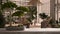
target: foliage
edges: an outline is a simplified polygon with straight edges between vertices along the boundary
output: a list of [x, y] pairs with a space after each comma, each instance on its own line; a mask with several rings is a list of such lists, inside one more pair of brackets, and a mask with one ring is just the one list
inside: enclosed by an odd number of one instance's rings
[[23, 6], [20, 6], [15, 9], [18, 10], [25, 12], [28, 12], [30, 10], [28, 8]]
[[7, 9], [11, 9], [9, 17], [10, 18], [8, 18], [10, 22], [10, 27], [11, 25], [12, 18], [11, 14], [12, 12], [11, 11], [14, 10], [12, 9], [17, 7], [17, 5], [16, 4], [12, 2], [7, 0], [7, 2], [3, 4], [2, 3], [1, 9], [3, 10], [7, 8]]
[[17, 11], [11, 15], [14, 16], [19, 16], [19, 17], [24, 15], [24, 12], [28, 12], [29, 11], [28, 8], [21, 6], [16, 8]]
[[[32, 22], [33, 19], [36, 19], [37, 15], [37, 10], [36, 6], [30, 6], [28, 7], [29, 9], [29, 16], [31, 17], [27, 18], [30, 22]], [[35, 15], [35, 16], [34, 17], [34, 15]]]
[[3, 28], [4, 27], [6, 22], [4, 17], [0, 11], [0, 28]]
[[14, 3], [10, 1], [7, 2], [3, 4], [2, 5], [2, 9], [9, 8], [11, 8], [12, 9], [17, 7], [18, 6]]
[[49, 16], [44, 13], [41, 13], [39, 14], [40, 18], [44, 19]]
[[12, 16], [20, 16], [18, 17], [23, 16], [24, 13], [22, 11], [18, 11], [14, 13], [13, 12]]

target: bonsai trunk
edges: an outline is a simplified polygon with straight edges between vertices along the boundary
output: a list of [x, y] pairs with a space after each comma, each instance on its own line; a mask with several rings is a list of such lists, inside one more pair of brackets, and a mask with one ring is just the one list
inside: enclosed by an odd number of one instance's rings
[[19, 23], [17, 24], [22, 24], [21, 17], [22, 16], [18, 16], [19, 20]]
[[11, 12], [10, 10], [10, 18], [9, 16], [10, 20], [9, 23], [11, 27], [12, 25], [12, 16], [13, 8]]

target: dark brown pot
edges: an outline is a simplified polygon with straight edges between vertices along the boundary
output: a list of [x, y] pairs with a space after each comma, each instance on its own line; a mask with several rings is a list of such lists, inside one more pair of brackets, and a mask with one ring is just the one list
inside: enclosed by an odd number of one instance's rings
[[27, 27], [25, 28], [29, 28], [30, 24], [25, 24], [23, 25]]

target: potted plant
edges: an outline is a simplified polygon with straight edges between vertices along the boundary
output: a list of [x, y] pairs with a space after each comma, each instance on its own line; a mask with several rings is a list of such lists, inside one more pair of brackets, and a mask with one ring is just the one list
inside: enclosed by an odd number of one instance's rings
[[31, 23], [29, 24], [33, 24], [32, 20], [33, 22], [34, 18], [36, 22], [37, 18], [37, 7], [35, 6], [29, 6], [28, 9], [29, 9], [28, 16], [30, 16], [26, 19]]
[[45, 28], [49, 27], [49, 24], [48, 23], [50, 22], [46, 21], [50, 18], [46, 19], [47, 17], [48, 16], [44, 13], [40, 13], [39, 15], [42, 20], [43, 18], [43, 21], [41, 23], [41, 28]]
[[8, 22], [10, 22], [10, 26], [12, 26], [11, 21], [12, 17], [12, 13], [13, 9], [17, 7], [18, 6], [14, 3], [10, 1], [5, 2], [7, 3], [2, 4], [2, 10], [7, 9], [8, 11], [8, 9], [12, 10], [8, 12], [10, 12], [10, 16], [9, 17], [10, 21]]
[[42, 28], [46, 28], [47, 26], [42, 26], [45, 24], [46, 25], [45, 22], [45, 21], [49, 24], [47, 25], [51, 25], [49, 27], [53, 28], [58, 27], [58, 26], [54, 24], [58, 24], [56, 23], [57, 21], [56, 22], [51, 19], [53, 18], [49, 16], [44, 13], [40, 13], [39, 15], [41, 19], [46, 19], [41, 22], [41, 26]]
[[[10, 26], [6, 28], [8, 30], [13, 30], [18, 29], [19, 31], [18, 27], [19, 28], [21, 27], [12, 26], [12, 13], [13, 9], [17, 7], [18, 6], [14, 3], [10, 1], [5, 2], [7, 3], [2, 4], [2, 9], [4, 10], [5, 9], [9, 10], [8, 9], [12, 10], [8, 12], [10, 12], [9, 19], [10, 21], [9, 22]], [[22, 13], [22, 12], [21, 11], [21, 13]], [[23, 29], [23, 26], [22, 27]], [[12, 29], [12, 28], [13, 28], [14, 29]], [[20, 28], [20, 30], [21, 30], [21, 29]]]
[[[28, 22], [24, 22], [26, 20], [26, 17], [22, 17], [25, 16], [27, 14], [27, 12], [29, 12], [29, 9], [27, 7], [24, 7], [24, 6], [20, 6], [16, 8], [17, 11], [16, 12], [12, 14], [12, 16], [18, 16], [20, 21], [21, 20], [21, 22], [20, 23], [22, 23], [24, 25], [24, 24], [27, 24]], [[25, 13], [26, 12], [26, 13]], [[23, 19], [22, 18], [23, 18]]]

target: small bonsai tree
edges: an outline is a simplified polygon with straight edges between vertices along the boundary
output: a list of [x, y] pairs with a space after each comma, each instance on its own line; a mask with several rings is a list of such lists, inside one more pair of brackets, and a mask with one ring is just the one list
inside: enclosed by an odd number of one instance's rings
[[[53, 22], [52, 17], [50, 17], [44, 13], [40, 13], [39, 15], [41, 19], [43, 19], [47, 18], [48, 19], [49, 18], [48, 22], [47, 20], [48, 24], [50, 24], [52, 28], [56, 28], [54, 27], [56, 26], [54, 20]], [[56, 22], [58, 22], [57, 20]], [[44, 24], [43, 23], [43, 25], [44, 25]]]
[[28, 13], [30, 17], [26, 19], [28, 19], [32, 24], [32, 20], [33, 20], [37, 18], [37, 7], [35, 6], [29, 6], [28, 9], [29, 9], [29, 13]]
[[12, 11], [9, 11], [10, 13], [9, 17], [10, 21], [9, 20], [10, 23], [10, 27], [11, 25], [11, 20], [12, 22], [11, 18], [12, 20], [12, 15], [11, 17], [13, 9], [17, 7], [18, 6], [14, 3], [10, 1], [5, 2], [7, 3], [2, 4], [1, 8], [2, 6], [2, 10], [7, 9], [7, 10], [10, 9]]
[[14, 16], [18, 16], [19, 18], [20, 20], [21, 18], [21, 17], [25, 15], [26, 14], [24, 13], [29, 11], [27, 7], [21, 6], [20, 6], [16, 8], [17, 11], [11, 15]]

